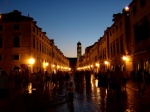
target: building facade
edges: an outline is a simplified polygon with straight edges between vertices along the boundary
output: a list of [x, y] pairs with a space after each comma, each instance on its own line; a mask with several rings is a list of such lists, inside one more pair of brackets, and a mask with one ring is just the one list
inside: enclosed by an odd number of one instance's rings
[[26, 16], [21, 15], [21, 12], [14, 10], [15, 11], [9, 13], [3, 14], [0, 15], [0, 68], [8, 72], [13, 69], [17, 68], [20, 70], [25, 70], [27, 69], [32, 71], [30, 72], [47, 71], [50, 73], [54, 71], [54, 66], [58, 66], [69, 67], [69, 62], [68, 60], [57, 47], [57, 46], [54, 45], [54, 41], [50, 39], [46, 36], [46, 32], [43, 32], [42, 29], [37, 26], [36, 23], [32, 17]]
[[[89, 61], [91, 56], [94, 60], [96, 56], [98, 60], [94, 62], [94, 64], [98, 63], [100, 72], [101, 71], [106, 71], [106, 69], [109, 69], [114, 70], [115, 66], [120, 66], [121, 70], [126, 70], [127, 72], [128, 77], [133, 70], [136, 73], [141, 67], [146, 73], [150, 74], [150, 45], [150, 10], [149, 6], [150, 2], [149, 0], [134, 0], [128, 5], [130, 6], [123, 8], [122, 13], [114, 14], [113, 17], [113, 24], [104, 31], [104, 35], [97, 41], [98, 45], [94, 43], [92, 47], [89, 50], [89, 52], [85, 52], [84, 57], [88, 59], [82, 59], [84, 60], [88, 60], [88, 65], [84, 64], [83, 66], [89, 66], [93, 65], [93, 63], [93, 62]], [[97, 54], [93, 53], [95, 52], [99, 52]]]
[[129, 6], [130, 8], [130, 21], [131, 35], [132, 49], [133, 65], [133, 69], [137, 72], [139, 69], [140, 68], [144, 69], [145, 71], [146, 72], [150, 74], [150, 10], [149, 6], [150, 2], [149, 0], [133, 0]]

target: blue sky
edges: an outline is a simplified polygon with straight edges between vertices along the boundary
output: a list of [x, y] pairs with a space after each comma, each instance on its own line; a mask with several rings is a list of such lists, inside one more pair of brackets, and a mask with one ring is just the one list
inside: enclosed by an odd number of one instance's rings
[[81, 41], [82, 47], [82, 55], [84, 52], [86, 47], [90, 46], [97, 42], [99, 38], [103, 36], [104, 32], [107, 28], [108, 27], [112, 25], [113, 14], [122, 12], [123, 8], [127, 6], [131, 3], [132, 0], [0, 0], [0, 13], [6, 13], [10, 12], [14, 10], [18, 10], [23, 13], [21, 14], [23, 15], [33, 17], [39, 27], [42, 28], [42, 31], [48, 33], [46, 34], [50, 39], [54, 39], [55, 44], [61, 51], [66, 57], [77, 57], [77, 42]]

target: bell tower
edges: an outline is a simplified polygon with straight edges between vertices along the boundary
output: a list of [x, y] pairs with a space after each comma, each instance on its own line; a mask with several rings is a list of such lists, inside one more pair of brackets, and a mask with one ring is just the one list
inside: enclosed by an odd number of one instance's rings
[[79, 60], [81, 56], [82, 52], [82, 50], [81, 43], [79, 41], [77, 44], [77, 59]]

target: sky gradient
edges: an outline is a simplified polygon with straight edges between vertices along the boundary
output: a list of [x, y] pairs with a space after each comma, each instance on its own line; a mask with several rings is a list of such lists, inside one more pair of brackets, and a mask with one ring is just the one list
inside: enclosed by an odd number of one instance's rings
[[131, 3], [132, 0], [0, 0], [0, 13], [8, 13], [14, 11], [12, 10], [17, 10], [23, 13], [21, 14], [27, 16], [29, 16], [28, 15], [33, 18], [37, 22], [37, 26], [41, 28], [43, 32], [46, 32], [47, 37], [54, 40], [55, 45], [56, 45], [66, 57], [77, 57], [77, 44], [80, 40], [82, 47], [82, 55], [85, 51], [85, 48], [92, 45], [96, 42], [97, 42], [99, 38], [103, 36], [105, 30], [112, 25], [113, 14], [120, 13], [122, 13], [123, 8], [127, 6]]

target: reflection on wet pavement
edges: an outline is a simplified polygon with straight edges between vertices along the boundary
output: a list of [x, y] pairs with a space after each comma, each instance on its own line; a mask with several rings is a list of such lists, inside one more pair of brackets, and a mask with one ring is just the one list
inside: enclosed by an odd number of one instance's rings
[[[108, 91], [104, 88], [99, 88], [98, 85], [98, 80], [91, 76], [91, 80], [89, 84], [89, 82], [86, 82], [85, 78], [83, 81], [83, 85], [81, 86], [77, 86], [77, 88], [75, 94], [74, 106], [73, 110], [70, 110], [67, 105], [67, 104], [60, 105], [55, 108], [56, 107], [47, 110], [51, 110], [53, 112], [91, 112], [148, 112], [150, 109], [143, 109], [144, 108], [144, 105], [140, 102], [143, 101], [144, 103], [145, 99], [138, 98], [137, 92], [127, 88], [127, 90], [126, 91], [122, 91], [120, 100], [116, 100], [115, 93], [112, 91]], [[141, 103], [143, 106], [142, 108]], [[150, 101], [145, 101], [148, 102]], [[145, 110], [143, 111], [141, 110]]]
[[[121, 97], [118, 101], [115, 96], [115, 92], [110, 90], [108, 91], [104, 88], [98, 87], [98, 81], [92, 74], [91, 76], [91, 80], [87, 82], [85, 77], [84, 76], [81, 82], [81, 80], [78, 82], [74, 82], [76, 88], [75, 93], [75, 97], [74, 102], [72, 106], [69, 105], [65, 99], [65, 94], [66, 90], [65, 89], [65, 85], [61, 84], [59, 86], [59, 84], [54, 88], [53, 89], [51, 84], [45, 84], [44, 83], [43, 88], [40, 89], [36, 87], [31, 83], [28, 84], [27, 88], [26, 88], [28, 92], [24, 94], [14, 97], [8, 106], [10, 108], [5, 108], [4, 112], [10, 112], [15, 111], [28, 112], [29, 110], [35, 112], [33, 111], [40, 112], [150, 112], [150, 106], [149, 108], [150, 101], [150, 97], [146, 96], [147, 97], [139, 97], [137, 91], [127, 88], [125, 92], [124, 89], [121, 93]], [[60, 100], [64, 101], [58, 105], [54, 105], [55, 103], [60, 102]], [[3, 112], [1, 108], [0, 112]], [[130, 86], [129, 83], [128, 86]]]

